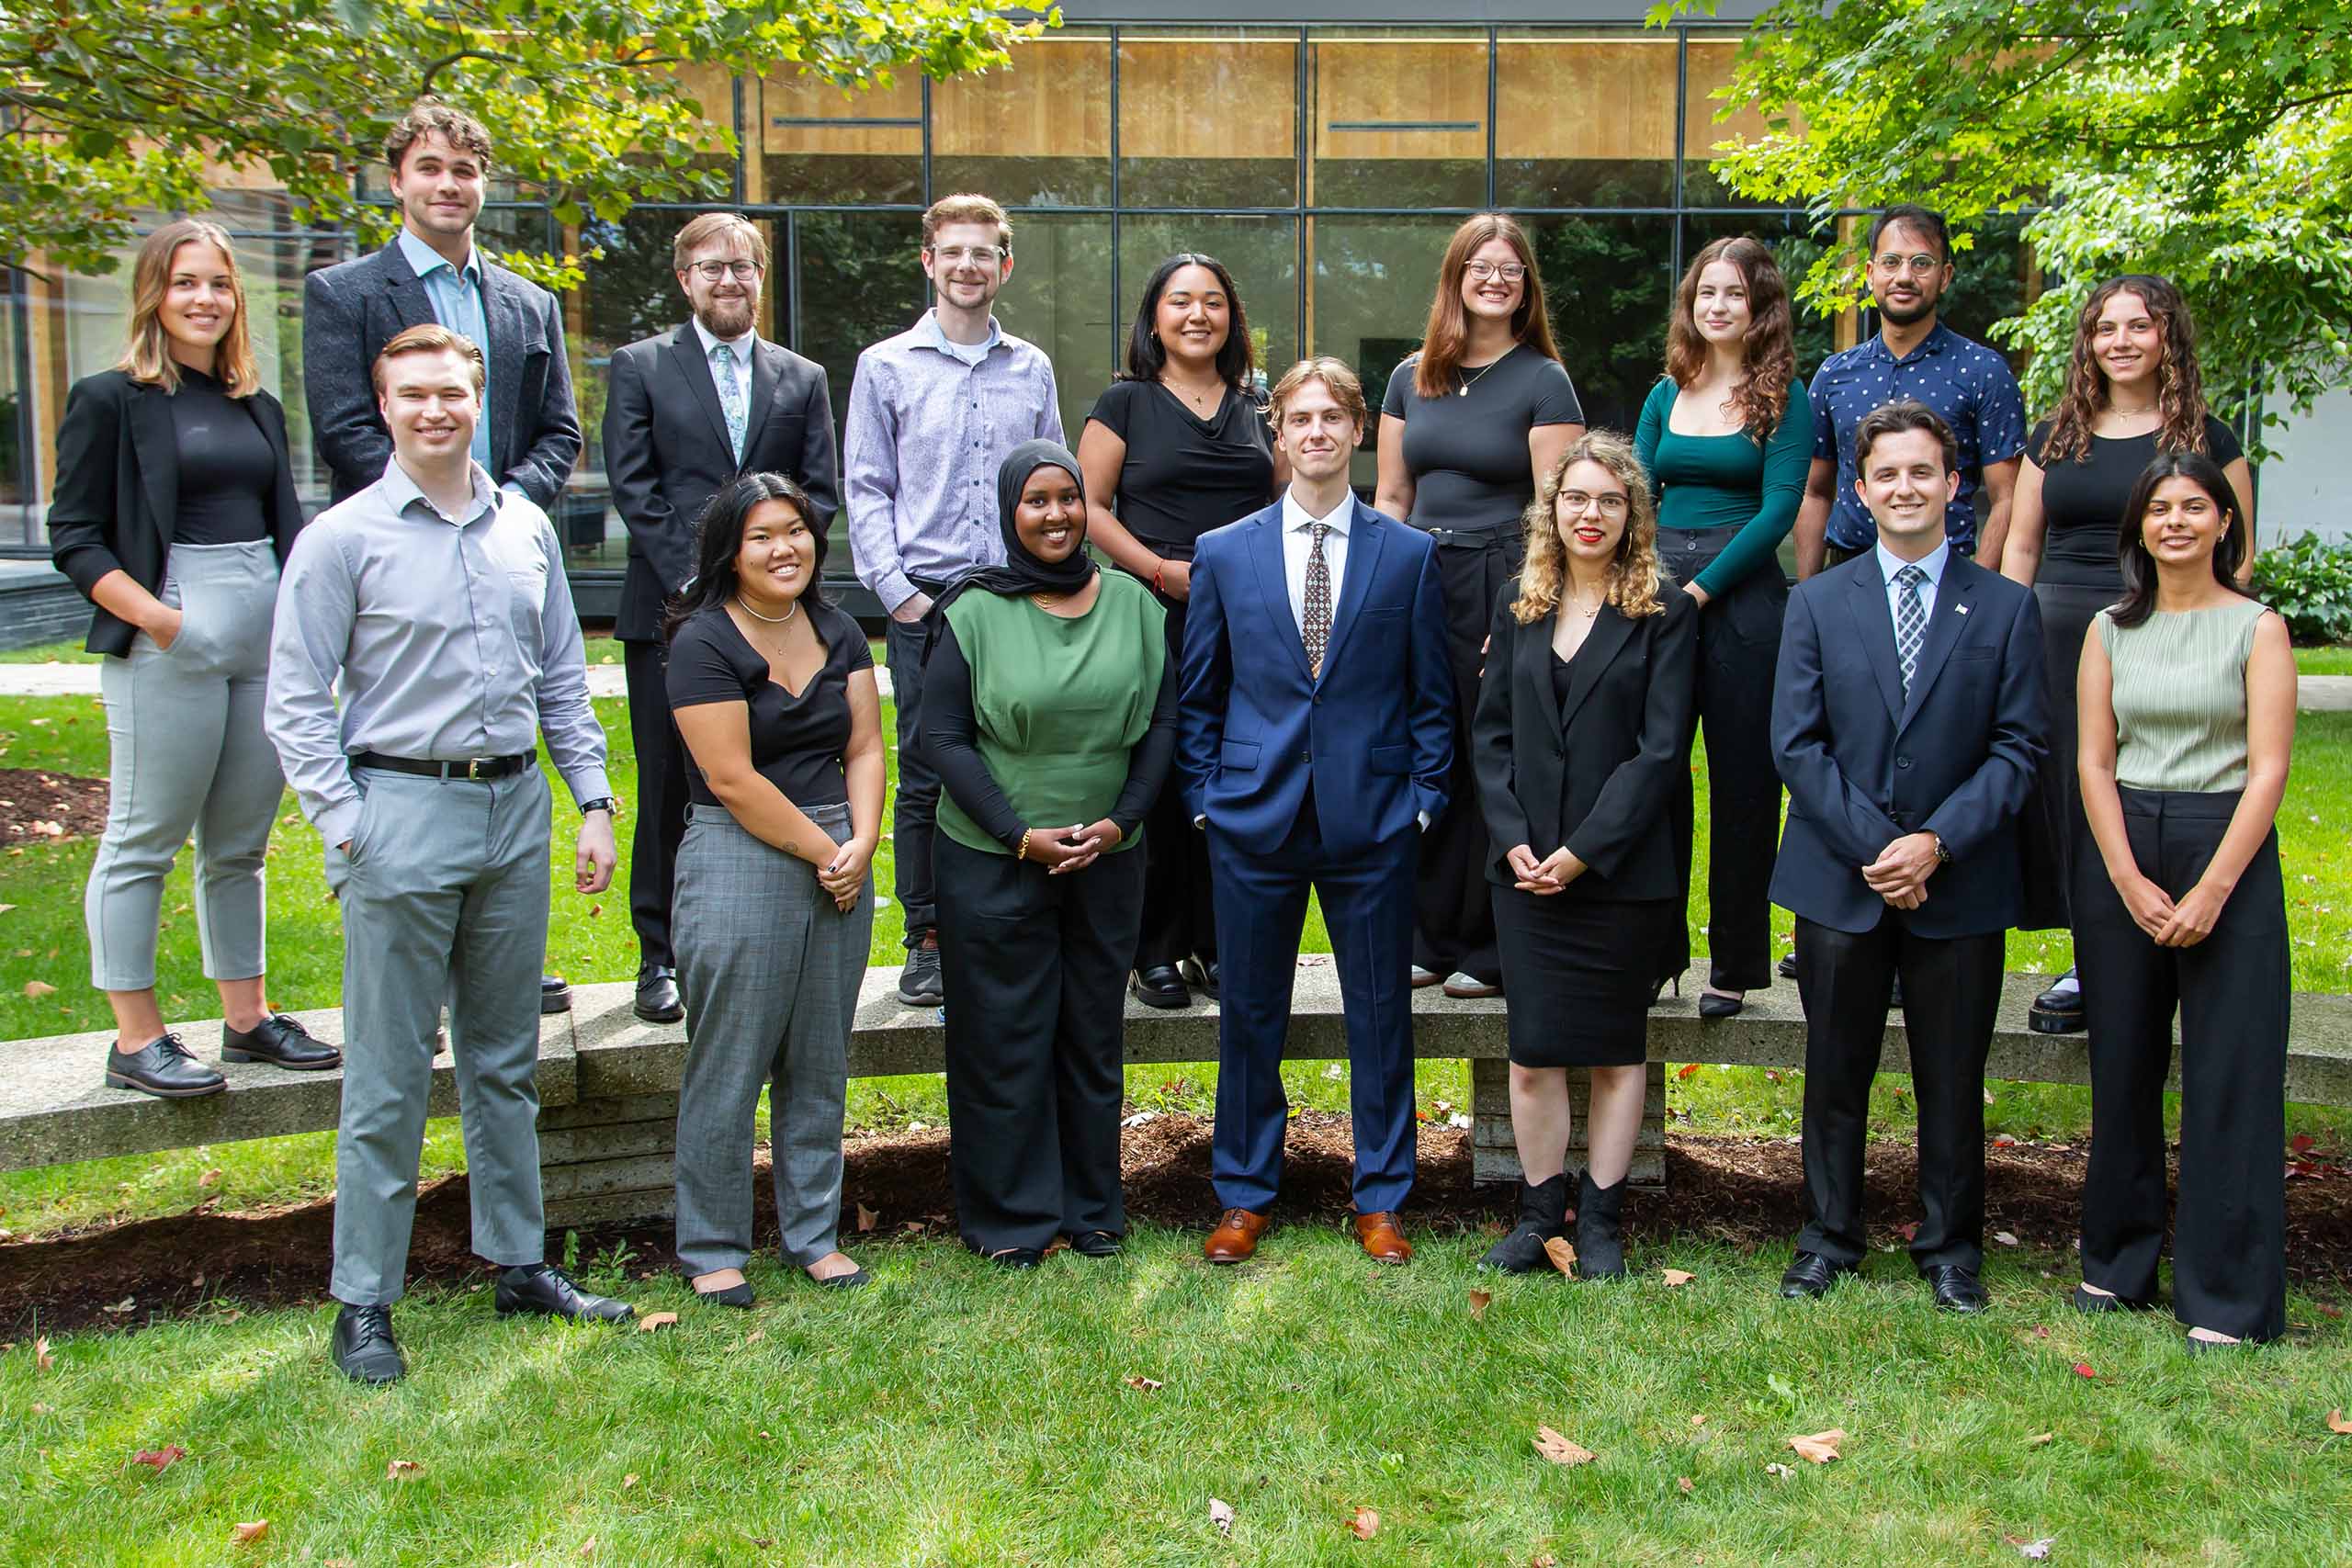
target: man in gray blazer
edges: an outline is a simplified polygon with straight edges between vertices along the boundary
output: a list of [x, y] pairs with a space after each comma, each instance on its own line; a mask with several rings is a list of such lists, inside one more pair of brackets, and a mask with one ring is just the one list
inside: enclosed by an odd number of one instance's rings
[[[488, 131], [469, 115], [435, 100], [424, 98], [393, 127], [384, 145], [390, 189], [401, 206], [403, 228], [383, 250], [311, 274], [305, 285], [303, 377], [314, 446], [331, 473], [331, 498], [338, 503], [381, 479], [393, 452], [370, 377], [383, 345], [410, 327], [437, 322], [481, 345], [488, 355], [488, 379], [470, 455], [500, 488], [520, 493], [552, 514], [582, 446], [555, 296], [482, 256], [475, 243], [475, 223], [485, 200], [492, 152]], [[568, 1010], [571, 995], [560, 977], [542, 976], [542, 1010]]]
[[694, 218], [673, 243], [673, 270], [693, 313], [691, 321], [615, 352], [602, 430], [605, 471], [630, 543], [616, 634], [622, 642], [639, 774], [639, 803], [632, 844], [631, 917], [641, 952], [634, 1011], [650, 1023], [683, 1019], [670, 928], [674, 864], [684, 829], [688, 791], [684, 754], [670, 714], [663, 671], [662, 605], [695, 571], [697, 518], [711, 497], [742, 474], [774, 471], [797, 481], [820, 512], [808, 523], [821, 533], [840, 505], [838, 461], [826, 375], [819, 365], [758, 335], [754, 324], [770, 250], [761, 229], [737, 214], [714, 212]]

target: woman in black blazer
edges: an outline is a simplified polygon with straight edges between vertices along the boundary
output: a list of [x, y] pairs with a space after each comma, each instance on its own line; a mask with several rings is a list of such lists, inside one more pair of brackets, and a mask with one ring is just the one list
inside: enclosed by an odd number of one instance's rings
[[339, 1066], [341, 1055], [267, 1005], [264, 970], [264, 853], [285, 785], [261, 722], [278, 569], [304, 520], [293, 482], [283, 409], [260, 385], [248, 337], [245, 296], [226, 231], [209, 222], [181, 220], [160, 228], [142, 244], [134, 271], [128, 349], [119, 364], [73, 387], [58, 435], [58, 476], [49, 516], [54, 562], [96, 606], [86, 648], [106, 657], [100, 672], [111, 748], [110, 811], [85, 897], [94, 985], [107, 993], [119, 1027], [104, 1081], [170, 1099], [218, 1093], [226, 1082], [165, 1028], [154, 994], [160, 896], [178, 847], [195, 834], [196, 909], [205, 973], [217, 983], [224, 1013], [221, 1058], [306, 1070]]
[[1487, 869], [1506, 984], [1513, 1133], [1523, 1173], [1520, 1224], [1487, 1253], [1481, 1265], [1520, 1273], [1546, 1266], [1544, 1242], [1566, 1234], [1568, 1066], [1590, 1068], [1589, 1159], [1580, 1180], [1575, 1243], [1580, 1277], [1612, 1277], [1625, 1272], [1618, 1216], [1644, 1102], [1647, 1006], [1687, 958], [1682, 873], [1668, 823], [1690, 722], [1697, 643], [1695, 605], [1659, 568], [1654, 501], [1632, 443], [1611, 432], [1580, 435], [1544, 477], [1526, 514], [1526, 555], [1521, 576], [1504, 588], [1495, 612], [1472, 736], [1474, 770], [1491, 840], [1505, 851]]

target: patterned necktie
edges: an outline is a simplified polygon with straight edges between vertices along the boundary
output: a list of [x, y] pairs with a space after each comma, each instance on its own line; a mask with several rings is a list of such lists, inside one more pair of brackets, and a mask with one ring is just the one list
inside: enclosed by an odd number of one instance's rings
[[715, 355], [718, 367], [718, 389], [735, 460], [740, 464], [743, 458], [747, 427], [747, 408], [734, 347], [723, 343], [717, 345]]
[[1896, 571], [1894, 581], [1899, 591], [1895, 616], [1895, 638], [1905, 695], [1908, 696], [1924, 641], [1926, 613], [1920, 591], [1928, 574], [1918, 565], [1906, 565]]
[[1317, 523], [1311, 525], [1311, 546], [1306, 568], [1302, 635], [1311, 677], [1319, 679], [1331, 626], [1332, 609], [1330, 572], [1324, 550], [1324, 539], [1329, 530], [1328, 525]]

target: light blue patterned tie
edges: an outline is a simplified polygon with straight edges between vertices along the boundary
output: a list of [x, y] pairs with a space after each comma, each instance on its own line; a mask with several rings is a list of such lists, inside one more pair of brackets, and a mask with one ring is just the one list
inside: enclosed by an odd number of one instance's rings
[[718, 389], [735, 460], [740, 466], [744, 455], [748, 412], [741, 380], [737, 368], [737, 356], [731, 344], [722, 343], [717, 345], [715, 354], [719, 368]]
[[1893, 580], [1899, 591], [1895, 617], [1895, 636], [1904, 691], [1907, 699], [1924, 641], [1926, 614], [1920, 590], [1928, 574], [1917, 564], [1902, 567]]

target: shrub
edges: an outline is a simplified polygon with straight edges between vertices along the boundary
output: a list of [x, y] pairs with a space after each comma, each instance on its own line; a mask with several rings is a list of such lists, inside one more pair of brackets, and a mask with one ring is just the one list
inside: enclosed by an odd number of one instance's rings
[[2267, 550], [2258, 557], [2253, 584], [2255, 593], [2286, 620], [2294, 643], [2309, 645], [2352, 641], [2352, 542], [2327, 543], [2308, 531], [2293, 541]]

